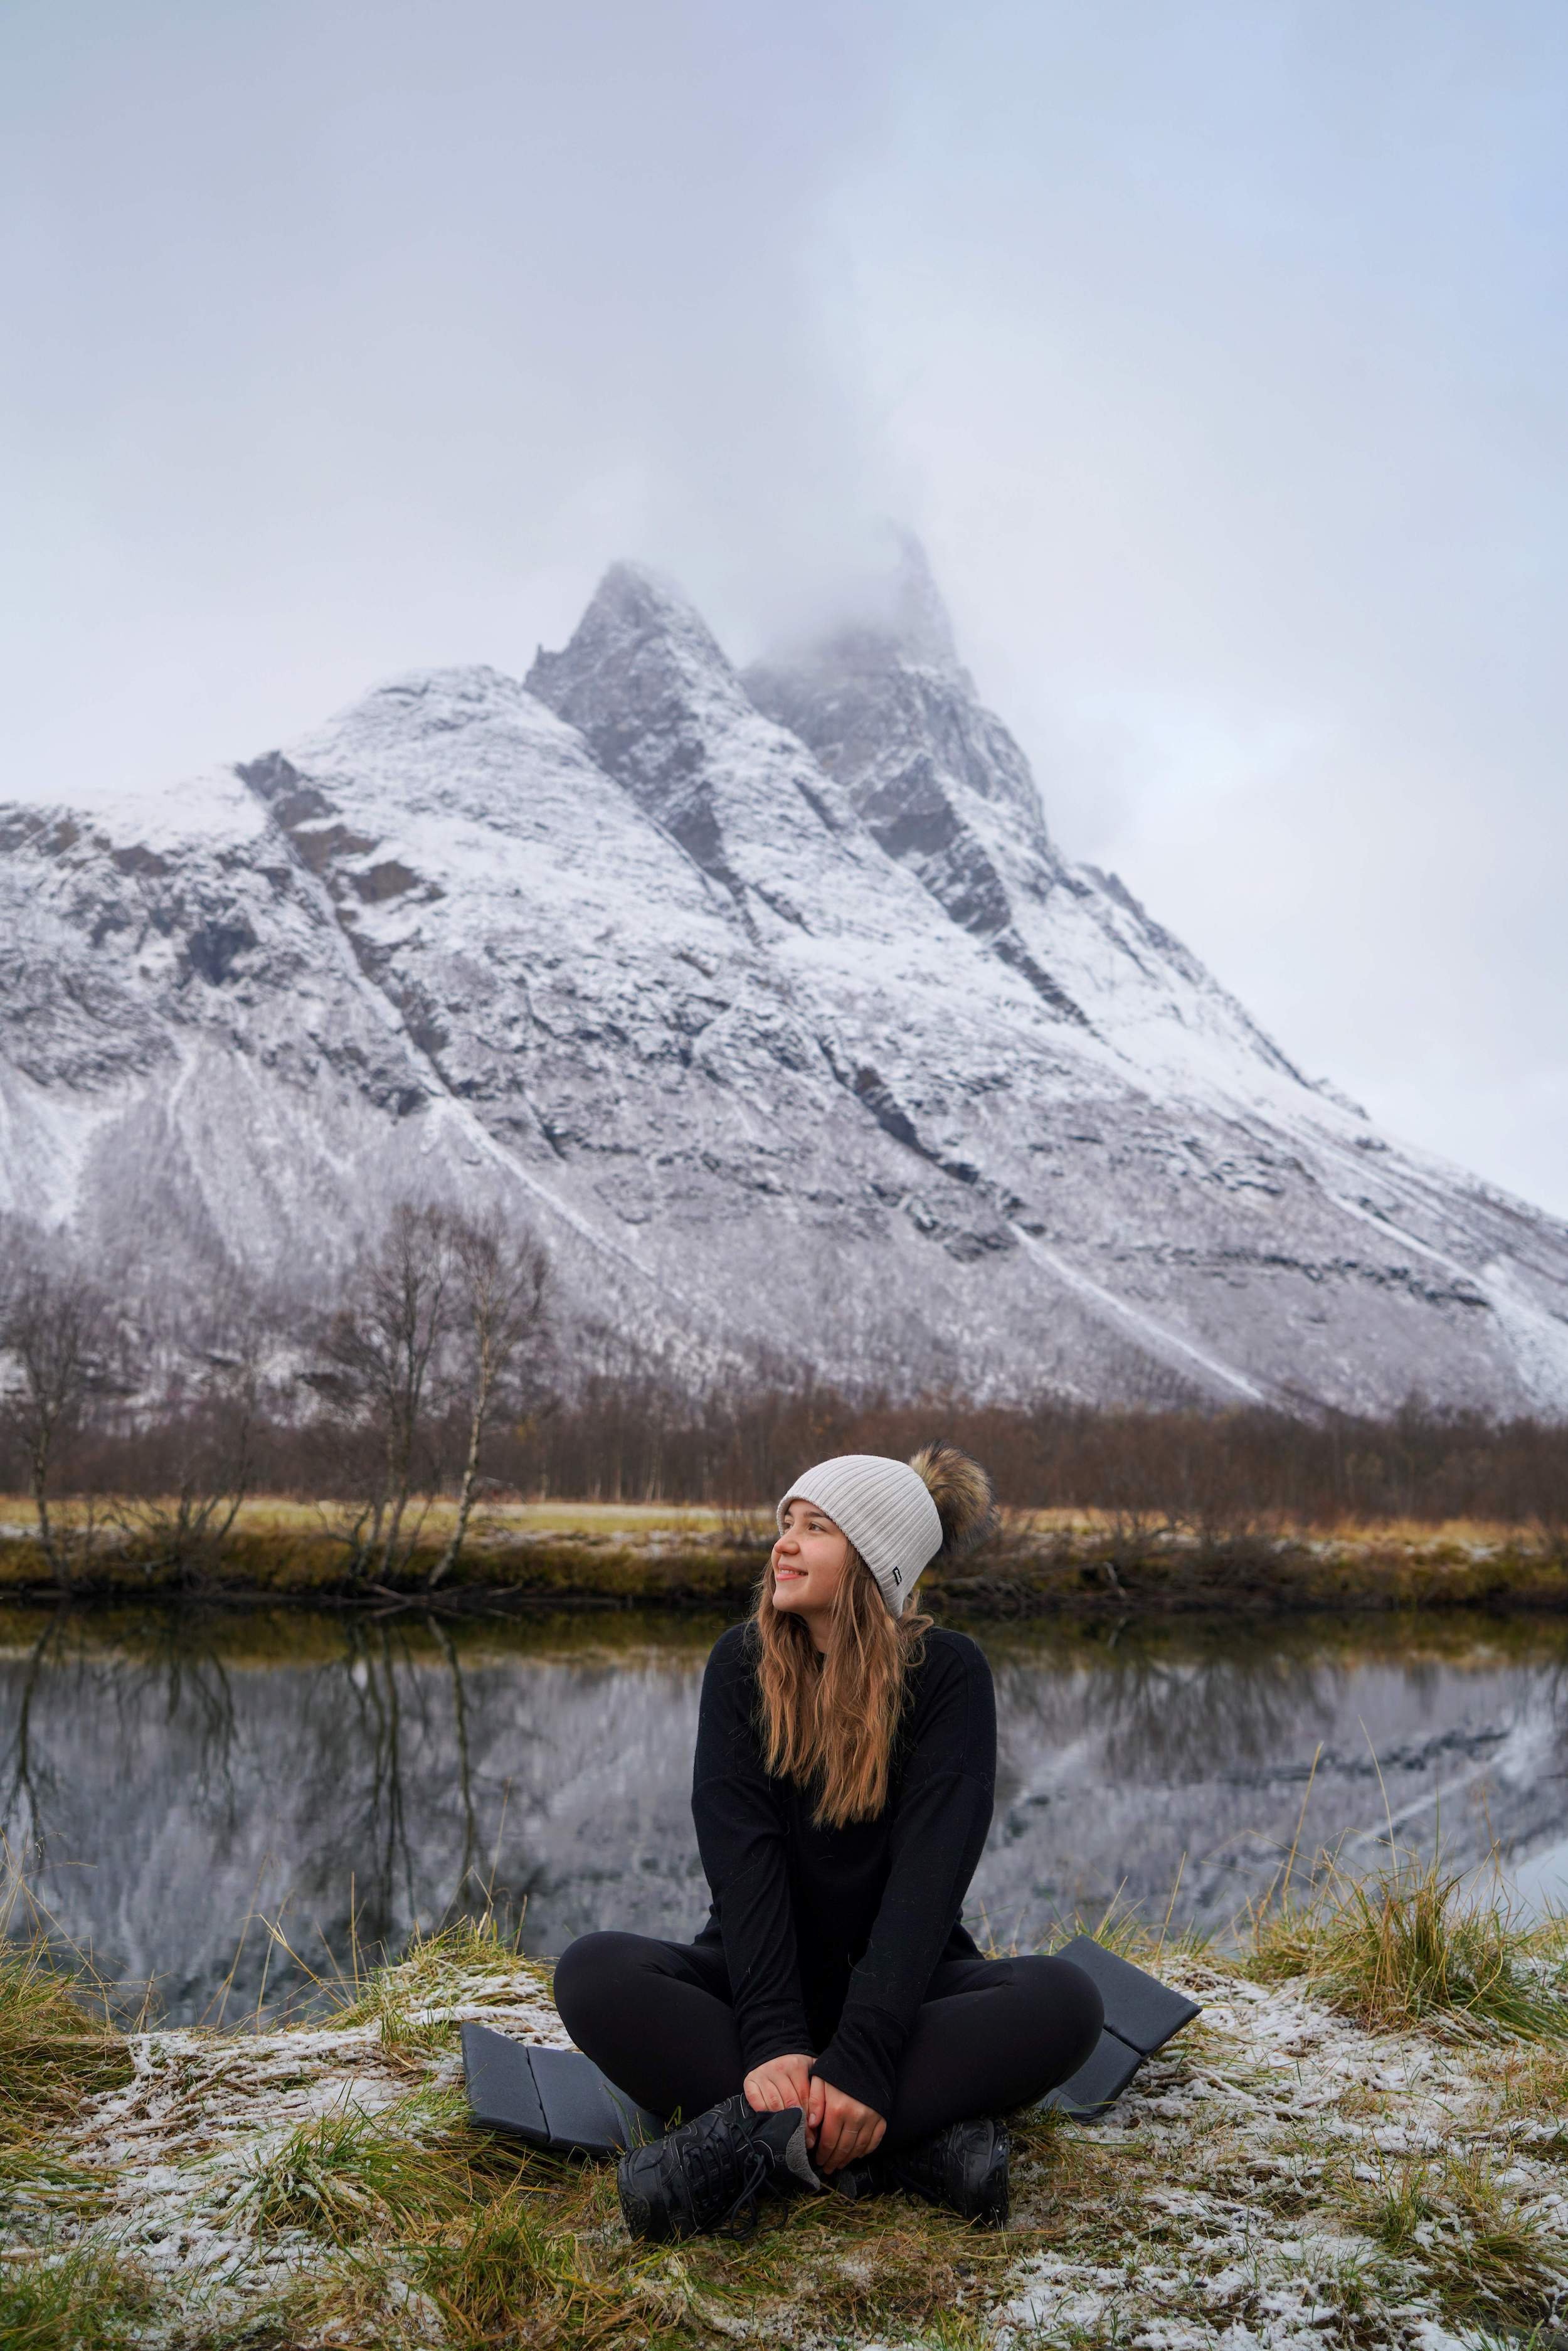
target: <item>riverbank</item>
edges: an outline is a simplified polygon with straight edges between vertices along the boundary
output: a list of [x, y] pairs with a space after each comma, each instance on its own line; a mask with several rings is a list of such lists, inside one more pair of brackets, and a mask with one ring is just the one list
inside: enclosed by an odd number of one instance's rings
[[1016, 2134], [1013, 2217], [1005, 2231], [983, 2233], [899, 2196], [852, 2207], [828, 2194], [767, 2210], [756, 2241], [637, 2248], [621, 2227], [612, 2170], [507, 2148], [466, 2128], [455, 2042], [464, 2017], [547, 2044], [563, 2041], [543, 1963], [521, 1959], [485, 1925], [462, 1924], [341, 1994], [334, 2012], [285, 2030], [116, 2032], [93, 2020], [34, 1956], [0, 1967], [0, 2338], [35, 2351], [138, 2344], [181, 2351], [507, 2344], [605, 2351], [731, 2342], [1016, 2351], [1065, 2344], [1478, 2351], [1510, 2337], [1541, 2343], [1568, 2308], [1567, 1937], [1559, 1925], [1522, 1932], [1492, 1910], [1455, 1914], [1431, 1876], [1384, 1891], [1340, 1887], [1331, 1902], [1267, 1918], [1244, 1959], [1165, 1948], [1159, 1971], [1204, 2003], [1204, 2013], [1093, 2126], [1031, 2116]]
[[[505, 1503], [490, 1506], [471, 1528], [458, 1562], [432, 1586], [450, 1533], [451, 1505], [433, 1504], [406, 1555], [393, 1566], [352, 1564], [343, 1528], [331, 1507], [261, 1496], [245, 1504], [220, 1546], [177, 1541], [150, 1510], [119, 1523], [68, 1507], [60, 1512], [66, 1576], [52, 1572], [22, 1499], [0, 1498], [0, 1597], [33, 1600], [68, 1592], [80, 1602], [196, 1597], [217, 1604], [300, 1603], [320, 1606], [436, 1603], [453, 1609], [665, 1606], [740, 1611], [765, 1562], [771, 1531], [763, 1516], [659, 1505]], [[988, 1618], [1062, 1613], [1107, 1616], [1195, 1611], [1271, 1612], [1455, 1607], [1568, 1611], [1568, 1540], [1538, 1529], [1469, 1521], [1347, 1523], [1329, 1529], [1279, 1527], [1207, 1531], [1179, 1523], [1132, 1525], [1108, 1512], [1012, 1512], [982, 1550], [954, 1571], [932, 1570], [926, 1587], [944, 1616]]]

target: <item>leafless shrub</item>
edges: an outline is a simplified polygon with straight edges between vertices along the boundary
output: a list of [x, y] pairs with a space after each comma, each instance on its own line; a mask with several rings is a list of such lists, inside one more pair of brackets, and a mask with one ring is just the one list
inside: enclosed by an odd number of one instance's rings
[[150, 1490], [120, 1496], [110, 1515], [133, 1541], [148, 1573], [172, 1576], [188, 1588], [212, 1577], [245, 1499], [255, 1488], [261, 1462], [267, 1404], [266, 1359], [273, 1339], [269, 1312], [255, 1292], [236, 1289], [175, 1332], [162, 1351], [161, 1386], [155, 1401], [143, 1399], [136, 1417], [158, 1475]]

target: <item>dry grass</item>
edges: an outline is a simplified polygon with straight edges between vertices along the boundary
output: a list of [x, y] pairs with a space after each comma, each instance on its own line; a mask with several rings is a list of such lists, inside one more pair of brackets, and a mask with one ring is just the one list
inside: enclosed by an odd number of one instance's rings
[[440, 2314], [448, 2341], [465, 2347], [515, 2341], [543, 2345], [619, 2343], [657, 2331], [658, 2305], [650, 2310], [630, 2265], [601, 2258], [583, 2231], [589, 2218], [580, 2180], [518, 2180], [474, 2203], [457, 2229], [429, 2232], [412, 2249], [413, 2279]]
[[[546, 1501], [495, 1500], [483, 1504], [483, 1520], [492, 1527], [538, 1533], [639, 1534], [748, 1529], [765, 1541], [771, 1531], [771, 1508], [731, 1509], [698, 1502], [576, 1500], [563, 1498]], [[1364, 1520], [1347, 1515], [1330, 1523], [1306, 1525], [1280, 1513], [1264, 1513], [1260, 1531], [1275, 1538], [1297, 1538], [1327, 1546], [1391, 1550], [1437, 1557], [1507, 1551], [1528, 1531], [1511, 1521], [1464, 1518], [1434, 1520], [1394, 1518]], [[1099, 1540], [1128, 1534], [1126, 1514], [1084, 1505], [1047, 1509], [1009, 1508], [1001, 1512], [1003, 1541], [1045, 1543], [1061, 1537]], [[333, 1506], [293, 1495], [256, 1494], [242, 1503], [237, 1522], [243, 1531], [309, 1536], [333, 1517]], [[34, 1513], [31, 1497], [0, 1491], [0, 1531], [30, 1533]], [[90, 1521], [91, 1504], [64, 1497], [52, 1506], [63, 1527], [79, 1527]], [[439, 1496], [429, 1504], [429, 1521], [444, 1538], [456, 1513], [453, 1499]], [[1151, 1514], [1146, 1534], [1166, 1532]]]
[[513, 1985], [520, 1976], [548, 1986], [551, 1963], [524, 1957], [516, 1931], [508, 1931], [492, 1910], [476, 1917], [458, 1918], [436, 1932], [417, 1934], [404, 1956], [393, 1964], [375, 1967], [341, 1990], [337, 2011], [340, 2023], [383, 2022], [389, 2014], [405, 2018], [450, 2000], [455, 1984], [471, 1985], [476, 1976], [493, 1978], [499, 1985]]
[[[701, 1504], [607, 1502], [488, 1502], [482, 1507], [485, 1524], [528, 1532], [616, 1534], [707, 1531], [729, 1524], [732, 1514]], [[334, 1506], [292, 1496], [258, 1494], [242, 1503], [236, 1523], [242, 1531], [309, 1537], [335, 1517]], [[0, 1528], [8, 1532], [30, 1533], [34, 1509], [30, 1497], [0, 1493]], [[439, 1496], [429, 1506], [428, 1523], [444, 1538], [455, 1518], [455, 1503]], [[89, 1522], [89, 1505], [66, 1499], [55, 1506], [62, 1526], [81, 1526]]]
[[[108, 2022], [101, 1996], [84, 1976], [64, 1973], [39, 1933], [23, 1943], [0, 1941], [0, 2161], [10, 2161], [9, 2150], [36, 2144], [40, 2132], [68, 2122], [89, 2095], [119, 2085], [130, 2078], [131, 2067], [126, 2042]], [[8, 1922], [0, 1909], [0, 1936]]]
[[455, 1979], [472, 1990], [476, 1980], [490, 1979], [505, 1989], [522, 1976], [546, 1988], [549, 1979], [549, 1965], [523, 1958], [518, 1946], [520, 1924], [508, 1934], [492, 1911], [476, 1918], [462, 1917], [435, 1934], [417, 1936], [404, 1958], [395, 1965], [371, 1968], [361, 1974], [356, 1957], [354, 1981], [340, 1991], [339, 2022], [346, 2025], [371, 2024], [389, 2064], [401, 2071], [418, 2073], [457, 2047], [458, 2029], [446, 2010]]
[[[126, 2085], [134, 2071], [127, 2042], [108, 2022], [104, 1996], [85, 1972], [67, 1974], [37, 1929], [21, 1942], [2, 1939], [18, 1905], [16, 1885], [0, 1907], [0, 2231], [34, 2254], [26, 2270], [0, 2267], [0, 2344], [70, 2343], [77, 2308], [103, 2311], [103, 2327], [118, 2326], [141, 2294], [116, 2262], [91, 2255], [52, 2257], [59, 2231], [77, 2231], [102, 2218], [111, 2207], [115, 2182], [111, 2168], [80, 2161], [68, 2138], [94, 2097]], [[119, 2335], [89, 2333], [83, 2343], [118, 2341]]]
[[[500, 1504], [476, 1513], [457, 1568], [440, 1585], [442, 1605], [461, 1604], [463, 1595], [500, 1592], [532, 1603], [643, 1600], [730, 1606], [747, 1593], [757, 1570], [757, 1547], [740, 1523], [716, 1510], [658, 1506]], [[358, 1597], [384, 1607], [386, 1592], [375, 1579], [353, 1583], [340, 1510], [286, 1498], [256, 1497], [241, 1508], [218, 1560], [192, 1586], [181, 1567], [160, 1560], [133, 1531], [101, 1521], [82, 1547], [73, 1575], [73, 1596], [99, 1601], [130, 1598], [329, 1601]], [[25, 1505], [0, 1499], [0, 1595], [37, 1593], [53, 1587]], [[396, 1589], [416, 1600], [444, 1551], [455, 1515], [451, 1502], [438, 1499], [423, 1515]], [[84, 1506], [60, 1505], [61, 1526], [84, 1519]]]
[[[998, 1535], [959, 1571], [933, 1577], [932, 1590], [946, 1612], [983, 1615], [1145, 1614], [1200, 1609], [1237, 1611], [1443, 1608], [1568, 1610], [1568, 1556], [1560, 1539], [1533, 1528], [1462, 1520], [1441, 1523], [1348, 1520], [1328, 1529], [1264, 1519], [1239, 1533], [1203, 1532], [1151, 1518], [1135, 1525], [1105, 1510], [1006, 1511]], [[495, 1593], [534, 1604], [602, 1602], [732, 1607], [743, 1604], [772, 1529], [767, 1511], [726, 1512], [706, 1505], [492, 1502], [476, 1516], [458, 1570], [441, 1585], [444, 1606]], [[229, 1599], [335, 1600], [352, 1595], [335, 1508], [282, 1496], [256, 1496], [242, 1506], [218, 1566], [204, 1576], [203, 1592]], [[101, 1523], [80, 1564], [78, 1595], [189, 1598], [173, 1567], [153, 1565], [124, 1531]], [[0, 1593], [37, 1592], [49, 1583], [26, 1502], [0, 1497]], [[432, 1503], [398, 1589], [415, 1598], [444, 1548], [454, 1514], [451, 1501]], [[86, 1505], [60, 1504], [62, 1526], [84, 1519]]]
[[1284, 1898], [1261, 1904], [1252, 1920], [1253, 1966], [1261, 1981], [1302, 1978], [1337, 2011], [1373, 2031], [1426, 2029], [1453, 2035], [1562, 2042], [1568, 2034], [1568, 1980], [1561, 1964], [1564, 1939], [1562, 1922], [1521, 1923], [1503, 1902], [1473, 1889], [1437, 1860], [1396, 1855], [1385, 1870], [1370, 1878], [1350, 1878], [1331, 1863], [1322, 1866], [1306, 1902]]
[[1498, 2112], [1504, 2118], [1521, 2116], [1550, 2117], [1568, 2147], [1568, 2047], [1559, 2043], [1550, 2046], [1510, 2050], [1499, 2070]]

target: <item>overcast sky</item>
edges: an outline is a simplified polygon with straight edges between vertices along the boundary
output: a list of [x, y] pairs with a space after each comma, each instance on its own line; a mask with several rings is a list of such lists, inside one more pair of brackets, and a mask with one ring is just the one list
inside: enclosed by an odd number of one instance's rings
[[682, 577], [733, 652], [747, 656], [836, 597], [884, 515], [924, 536], [977, 680], [1034, 758], [1051, 824], [1068, 852], [1114, 867], [1313, 1073], [1329, 1074], [1389, 1126], [1568, 1215], [1568, 8], [1562, 0], [0, 0], [0, 708], [8, 739], [0, 797], [99, 799], [266, 748], [406, 665], [484, 659], [513, 672], [569, 632], [603, 563], [633, 553]]

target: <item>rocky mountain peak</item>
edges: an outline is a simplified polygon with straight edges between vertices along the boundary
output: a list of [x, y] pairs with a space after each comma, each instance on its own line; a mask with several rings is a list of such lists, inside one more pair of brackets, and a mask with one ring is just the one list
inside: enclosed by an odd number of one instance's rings
[[568, 1361], [662, 1362], [711, 1382], [759, 1361], [894, 1392], [1228, 1399], [1390, 1409], [1418, 1385], [1436, 1405], [1568, 1411], [1568, 1228], [1391, 1140], [1300, 1075], [1202, 967], [1121, 884], [1057, 853], [1024, 756], [963, 673], [925, 566], [910, 556], [899, 591], [865, 627], [739, 678], [698, 614], [653, 573], [615, 566], [564, 650], [539, 655], [527, 687], [479, 669], [408, 676], [233, 774], [103, 814], [0, 809], [0, 1214], [61, 1229], [155, 1290], [244, 1268], [311, 1293], [400, 1197], [449, 1195], [536, 1225], [552, 1252]]
[[967, 674], [961, 664], [951, 620], [922, 544], [912, 533], [901, 533], [894, 597], [894, 635], [902, 657], [909, 663], [951, 673], [967, 685]]
[[594, 758], [738, 904], [758, 895], [799, 923], [824, 879], [815, 848], [860, 831], [852, 809], [802, 746], [758, 711], [712, 633], [677, 588], [643, 567], [620, 562], [607, 572], [571, 640], [560, 653], [539, 652], [527, 679], [528, 690], [581, 735]]
[[1019, 899], [1044, 900], [1061, 875], [1030, 764], [1006, 727], [982, 705], [957, 653], [950, 622], [918, 541], [904, 538], [882, 611], [839, 626], [794, 659], [759, 662], [745, 673], [745, 686], [758, 708], [797, 734], [842, 789], [884, 852], [912, 871], [955, 922], [992, 942], [1058, 1009], [1067, 1011], [1071, 996], [1017, 940]]
[[607, 570], [568, 644], [559, 653], [540, 649], [526, 680], [528, 690], [582, 734], [603, 767], [656, 803], [663, 782], [680, 764], [694, 726], [746, 713], [747, 700], [721, 649], [704, 621], [674, 584], [643, 567], [621, 561]]
[[1026, 757], [1004, 725], [981, 704], [972, 678], [959, 658], [952, 624], [919, 541], [907, 536], [900, 540], [896, 567], [863, 615], [852, 616], [793, 655], [765, 659], [746, 671], [744, 684], [757, 705], [800, 735], [829, 770], [843, 782], [857, 808], [894, 819], [910, 799], [964, 791], [1015, 811], [1042, 850], [1049, 841], [1040, 798]]

